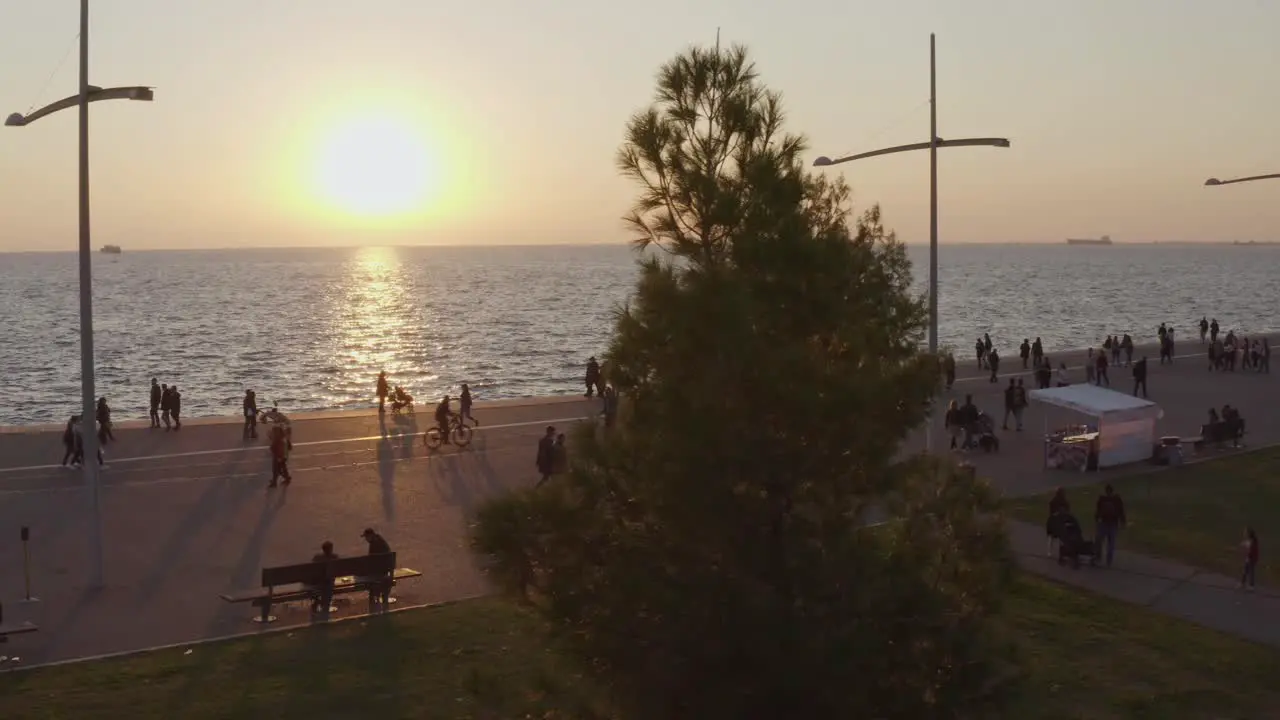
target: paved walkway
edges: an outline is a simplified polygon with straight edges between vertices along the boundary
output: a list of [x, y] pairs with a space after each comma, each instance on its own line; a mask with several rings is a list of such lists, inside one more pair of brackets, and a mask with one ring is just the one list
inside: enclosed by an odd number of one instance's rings
[[[61, 453], [58, 429], [0, 429], [0, 596], [7, 620], [31, 619], [42, 631], [13, 639], [5, 650], [29, 664], [185, 642], [254, 630], [250, 608], [223, 604], [217, 597], [223, 590], [256, 586], [261, 567], [309, 558], [323, 539], [333, 540], [340, 555], [365, 552], [359, 531], [370, 525], [385, 533], [404, 565], [424, 571], [424, 578], [402, 584], [396, 591], [404, 604], [437, 602], [490, 591], [464, 542], [467, 518], [479, 500], [534, 481], [533, 448], [546, 423], [562, 425], [597, 411], [595, 404], [575, 397], [478, 405], [482, 425], [471, 448], [427, 456], [418, 438], [430, 411], [403, 417], [370, 413], [320, 414], [296, 418], [295, 482], [288, 490], [265, 491], [267, 457], [262, 442], [243, 443], [238, 421], [221, 419], [189, 421], [180, 434], [149, 430], [144, 423], [121, 425], [104, 474], [103, 509], [107, 587], [89, 590], [88, 513], [79, 474], [55, 467]], [[1280, 631], [1264, 622], [1280, 610], [1280, 602], [1273, 595], [1236, 593], [1230, 580], [1121, 552], [1115, 569], [1069, 571], [1042, 560], [1044, 541], [1040, 528], [1014, 525], [1011, 532], [1022, 562], [1030, 570], [1244, 636], [1280, 645]], [[1280, 424], [1268, 419], [1277, 387], [1273, 378], [1251, 373], [1207, 374], [1199, 347], [1183, 343], [1179, 352], [1196, 354], [1169, 367], [1151, 365], [1151, 397], [1166, 409], [1160, 431], [1183, 435], [1199, 426], [1208, 407], [1228, 402], [1241, 408], [1249, 423], [1251, 444], [1280, 443]], [[1042, 470], [1038, 429], [1047, 421], [1041, 408], [1031, 408], [1025, 433], [1006, 432], [1000, 455], [970, 457], [1006, 494], [1034, 494], [1062, 484], [1095, 482], [1108, 474], [1065, 474]], [[983, 408], [997, 410], [1003, 383], [989, 384], [971, 362], [962, 363], [953, 396], [971, 392]], [[41, 603], [19, 604], [24, 589], [19, 527], [31, 527], [32, 590]], [[283, 611], [281, 624], [308, 623], [306, 611]], [[1078, 378], [1082, 352], [1049, 355], [1069, 362]], [[924, 432], [907, 440], [907, 448], [923, 448]], [[1125, 372], [1116, 369], [1112, 379], [1119, 385]], [[1005, 368], [1021, 364], [1011, 353]]]
[[[443, 601], [491, 592], [465, 544], [466, 524], [475, 505], [488, 496], [536, 481], [535, 446], [546, 424], [564, 426], [599, 409], [580, 397], [476, 406], [475, 415], [483, 422], [468, 450], [427, 454], [419, 436], [431, 417], [427, 408], [415, 416], [386, 416], [382, 424], [375, 413], [298, 420], [295, 425], [294, 482], [289, 488], [267, 491], [268, 458], [263, 441], [243, 442], [239, 421], [192, 423], [178, 433], [121, 427], [109, 452], [102, 499], [107, 587], [89, 590], [89, 515], [80, 473], [48, 466], [61, 458], [59, 433], [0, 433], [0, 594], [6, 621], [32, 620], [41, 631], [13, 639], [2, 650], [28, 664], [124, 651], [253, 631], [252, 608], [223, 604], [218, 595], [228, 589], [256, 587], [262, 567], [309, 559], [323, 540], [333, 540], [338, 554], [364, 554], [361, 530], [370, 525], [386, 535], [402, 565], [421, 570], [425, 577], [400, 584], [395, 594], [405, 605]], [[25, 605], [19, 527], [31, 527], [32, 592], [42, 601]], [[309, 613], [298, 606], [283, 609], [278, 625], [309, 623]], [[361, 601], [338, 614], [358, 612]]]

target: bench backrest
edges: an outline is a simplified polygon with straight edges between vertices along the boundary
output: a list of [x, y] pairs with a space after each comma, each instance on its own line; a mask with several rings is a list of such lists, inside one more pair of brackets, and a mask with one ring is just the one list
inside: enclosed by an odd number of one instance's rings
[[330, 577], [334, 578], [348, 576], [376, 576], [389, 574], [396, 568], [396, 552], [382, 554], [344, 557], [329, 563]]
[[274, 567], [264, 567], [262, 571], [262, 587], [271, 587], [293, 583], [320, 584], [343, 576], [374, 576], [388, 574], [394, 570], [396, 565], [396, 553], [343, 557], [327, 562], [316, 562]]
[[326, 576], [326, 563], [321, 562], [307, 563], [273, 567], [263, 567], [262, 572], [262, 587], [270, 587], [294, 583], [317, 584], [325, 582]]

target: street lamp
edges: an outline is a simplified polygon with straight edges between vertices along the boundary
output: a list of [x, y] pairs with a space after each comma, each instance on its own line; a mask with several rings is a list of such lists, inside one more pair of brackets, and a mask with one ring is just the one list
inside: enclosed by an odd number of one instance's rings
[[[843, 163], [882, 155], [928, 149], [930, 153], [930, 259], [929, 282], [929, 353], [936, 356], [938, 349], [938, 234], [937, 187], [937, 149], [946, 147], [986, 146], [1004, 148], [1010, 148], [1010, 141], [1005, 138], [973, 138], [954, 140], [944, 140], [938, 137], [937, 127], [936, 78], [936, 35], [930, 34], [930, 141], [886, 148], [833, 159], [825, 156], [817, 158], [814, 162], [814, 167], [827, 167]], [[932, 451], [932, 430], [926, 436], [927, 448]]]
[[147, 87], [120, 87], [104, 89], [89, 85], [88, 78], [89, 0], [80, 0], [79, 67], [79, 95], [65, 98], [29, 114], [13, 113], [6, 118], [5, 125], [11, 127], [23, 127], [59, 110], [79, 106], [79, 275], [81, 339], [82, 411], [81, 423], [84, 455], [82, 466], [90, 503], [92, 528], [92, 566], [91, 587], [101, 587], [104, 583], [100, 482], [97, 463], [98, 443], [95, 419], [95, 377], [92, 315], [92, 288], [90, 226], [88, 106], [90, 102], [114, 99], [153, 101], [153, 90]]
[[1217, 186], [1252, 181], [1272, 179], [1280, 179], [1280, 173], [1239, 178], [1235, 179], [1221, 180], [1217, 178], [1211, 178], [1205, 181], [1204, 186]]
[[936, 71], [935, 34], [930, 34], [930, 86], [931, 128], [930, 141], [886, 148], [833, 159], [825, 156], [817, 158], [814, 162], [814, 167], [827, 167], [847, 162], [883, 155], [927, 149], [930, 151], [931, 173], [930, 198], [930, 249], [929, 304], [930, 325], [929, 330], [929, 352], [935, 355], [938, 349], [938, 297], [937, 274], [938, 234], [937, 203], [937, 149], [947, 147], [985, 146], [1004, 148], [1010, 148], [1010, 141], [1005, 138], [973, 138], [954, 140], [943, 140], [937, 136]]

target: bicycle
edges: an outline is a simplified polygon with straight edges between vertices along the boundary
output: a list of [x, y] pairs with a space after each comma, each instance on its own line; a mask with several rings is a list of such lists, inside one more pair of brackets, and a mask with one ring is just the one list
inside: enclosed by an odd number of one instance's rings
[[[451, 413], [448, 422], [449, 438], [454, 445], [460, 448], [468, 446], [471, 441], [473, 434], [472, 428], [463, 421], [457, 413]], [[433, 426], [424, 431], [423, 441], [428, 450], [437, 450], [443, 445], [443, 437], [438, 427]]]

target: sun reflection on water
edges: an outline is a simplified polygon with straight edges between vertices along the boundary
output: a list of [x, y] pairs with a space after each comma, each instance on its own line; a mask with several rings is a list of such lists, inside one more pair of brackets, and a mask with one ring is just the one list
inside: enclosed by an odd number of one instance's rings
[[396, 248], [372, 247], [358, 249], [348, 262], [341, 287], [333, 296], [330, 358], [331, 363], [330, 392], [336, 400], [353, 396], [373, 398], [376, 373], [385, 369], [394, 384], [403, 384], [412, 394], [415, 380], [425, 383], [435, 380], [436, 376], [429, 365], [426, 344], [433, 333], [430, 313], [417, 291], [415, 279], [402, 262]]

